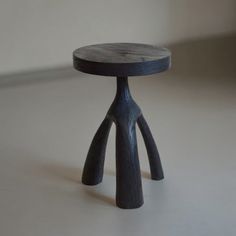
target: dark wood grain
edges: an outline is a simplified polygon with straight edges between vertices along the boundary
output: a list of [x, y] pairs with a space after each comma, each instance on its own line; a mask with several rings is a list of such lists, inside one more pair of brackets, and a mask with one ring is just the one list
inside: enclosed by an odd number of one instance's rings
[[141, 114], [141, 110], [132, 98], [129, 90], [127, 77], [123, 77], [121, 78], [117, 78], [117, 92], [114, 100], [106, 116], [113, 121], [116, 125], [116, 201], [117, 205], [121, 208], [129, 209], [136, 208], [140, 207], [143, 203], [143, 199], [141, 178], [139, 162], [138, 155], [136, 135], [135, 125], [138, 118]]
[[153, 180], [160, 180], [164, 178], [164, 176], [161, 162], [158, 150], [157, 149], [156, 144], [154, 140], [148, 125], [146, 121], [143, 116], [142, 114], [138, 119], [137, 122], [140, 130], [143, 137], [144, 141], [147, 151], [149, 162], [150, 167], [151, 177]]
[[164, 178], [162, 167], [158, 151], [150, 130], [142, 114], [141, 110], [131, 96], [128, 84], [128, 77], [117, 77], [117, 91], [113, 102], [110, 107], [104, 120], [95, 135], [89, 149], [82, 176], [82, 182], [87, 185], [95, 185], [101, 182], [103, 177], [103, 173], [106, 147], [108, 136], [113, 121], [116, 125], [116, 202], [118, 207], [126, 209], [139, 208], [143, 203], [143, 195], [141, 178], [138, 154], [136, 135], [136, 124], [137, 122], [141, 131], [147, 150], [149, 160], [152, 179], [159, 180]]
[[93, 139], [89, 149], [84, 167], [82, 177], [82, 183], [86, 184], [87, 185], [95, 185], [101, 182], [103, 177], [104, 164], [105, 156], [107, 141], [112, 122], [109, 118], [105, 118], [100, 126], [97, 131]]
[[74, 51], [73, 55], [75, 68], [83, 72], [93, 74], [117, 77], [117, 90], [116, 95], [107, 113], [105, 118], [97, 131], [90, 146], [84, 168], [82, 178], [83, 183], [89, 185], [96, 185], [102, 181], [107, 140], [112, 123], [116, 123], [116, 203], [118, 207], [126, 209], [139, 208], [143, 203], [143, 195], [136, 136], [136, 124], [137, 122], [144, 140], [150, 164], [151, 178], [155, 180], [160, 180], [164, 178], [161, 162], [157, 148], [149, 127], [142, 114], [141, 110], [131, 96], [128, 84], [128, 76], [143, 75], [151, 74], [161, 72], [168, 69], [170, 65], [170, 53], [168, 49], [142, 44], [117, 43], [113, 44], [105, 44], [93, 45], [80, 48]]
[[157, 73], [167, 70], [170, 66], [170, 52], [168, 49], [145, 44], [125, 43], [114, 43], [110, 44], [101, 44], [86, 46], [78, 49], [73, 52], [74, 67], [78, 70], [87, 73], [99, 75], [110, 76], [136, 76]]

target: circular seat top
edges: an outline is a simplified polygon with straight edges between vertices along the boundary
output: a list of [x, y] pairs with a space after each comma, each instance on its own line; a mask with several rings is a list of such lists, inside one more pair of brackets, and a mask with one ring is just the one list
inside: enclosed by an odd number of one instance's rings
[[74, 68], [78, 70], [86, 73], [107, 76], [115, 76], [119, 77], [134, 76], [145, 75], [157, 73], [167, 70], [170, 66], [170, 61], [171, 54], [169, 50], [165, 48], [157, 47], [152, 45], [131, 43], [109, 43], [105, 44], [101, 44], [85, 46], [75, 50], [73, 53], [73, 58]]

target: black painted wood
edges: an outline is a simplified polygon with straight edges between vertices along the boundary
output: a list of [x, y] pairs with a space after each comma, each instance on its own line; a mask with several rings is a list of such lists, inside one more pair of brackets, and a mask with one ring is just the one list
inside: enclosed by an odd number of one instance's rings
[[78, 70], [87, 73], [99, 75], [110, 76], [118, 76], [120, 77], [145, 75], [157, 73], [164, 71], [168, 69], [170, 65], [170, 52], [168, 49], [145, 44], [123, 43], [112, 43], [110, 44], [102, 44], [86, 46], [78, 49], [73, 52], [74, 67]]
[[82, 183], [86, 184], [87, 185], [95, 185], [101, 182], [103, 177], [104, 164], [106, 148], [109, 133], [112, 123], [111, 119], [105, 118], [96, 133], [93, 139], [89, 149], [84, 167], [82, 177]]
[[153, 180], [160, 180], [164, 178], [164, 176], [161, 162], [159, 154], [154, 140], [148, 125], [146, 121], [143, 116], [142, 114], [138, 119], [137, 122], [144, 140], [144, 141], [147, 151], [149, 162], [150, 167], [151, 177]]
[[117, 77], [117, 91], [114, 100], [109, 109], [105, 118], [96, 133], [90, 146], [84, 168], [82, 178], [83, 183], [89, 185], [96, 185], [102, 181], [106, 148], [109, 132], [113, 121], [116, 126], [116, 202], [118, 207], [126, 209], [139, 208], [143, 203], [143, 195], [140, 170], [136, 136], [136, 122], [138, 125], [144, 140], [149, 160], [151, 174], [151, 178], [155, 180], [160, 180], [164, 178], [162, 167], [159, 155], [154, 139], [138, 105], [134, 101], [130, 93], [128, 83], [128, 76], [133, 75], [143, 75], [160, 72], [169, 68], [170, 64], [170, 53], [167, 49], [154, 47], [150, 45], [121, 43], [122, 44], [105, 44], [88, 46], [75, 50], [73, 54], [74, 58], [74, 67], [79, 70], [88, 73], [100, 75], [109, 75]]
[[116, 124], [116, 202], [118, 207], [126, 209], [139, 208], [143, 203], [143, 198], [141, 178], [137, 146], [135, 126], [135, 122], [131, 121], [129, 124], [124, 121]]
[[127, 77], [117, 78], [117, 92], [114, 100], [106, 116], [113, 121], [116, 125], [116, 202], [118, 207], [128, 209], [140, 207], [143, 203], [143, 199], [141, 178], [138, 155], [136, 136], [135, 125], [138, 118], [141, 114], [141, 110], [132, 98], [129, 90]]

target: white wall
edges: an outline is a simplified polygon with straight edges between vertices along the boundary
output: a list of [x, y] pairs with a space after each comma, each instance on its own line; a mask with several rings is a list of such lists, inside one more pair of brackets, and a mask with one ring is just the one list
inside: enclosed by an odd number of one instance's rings
[[128, 42], [141, 42], [157, 44], [166, 44], [173, 43], [190, 38], [200, 37], [231, 32], [236, 30], [236, 0], [180, 0], [176, 1], [166, 0], [101, 0], [97, 1], [87, 0], [0, 0], [0, 69], [0, 73], [8, 73], [62, 65], [71, 64], [72, 51], [76, 48], [88, 44], [106, 42], [124, 41]]

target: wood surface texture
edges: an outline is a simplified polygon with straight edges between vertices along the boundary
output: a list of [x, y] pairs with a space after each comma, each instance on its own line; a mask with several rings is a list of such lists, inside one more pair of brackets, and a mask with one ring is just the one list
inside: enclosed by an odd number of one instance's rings
[[136, 135], [136, 124], [137, 122], [141, 132], [146, 146], [150, 165], [151, 177], [154, 180], [160, 180], [164, 178], [162, 167], [158, 151], [150, 130], [143, 116], [140, 108], [135, 102], [130, 94], [127, 77], [117, 77], [117, 90], [115, 98], [108, 111], [106, 116], [95, 135], [89, 149], [82, 176], [82, 182], [87, 185], [96, 185], [102, 181], [104, 165], [106, 146], [109, 133], [112, 123], [114, 122], [116, 126], [116, 203], [118, 207], [126, 209], [131, 209], [140, 207], [143, 203], [143, 195], [141, 178]]
[[144, 44], [128, 43], [112, 43], [108, 44], [101, 44], [93, 45], [82, 47], [78, 49], [73, 52], [74, 67], [78, 70], [87, 73], [99, 75], [110, 76], [120, 76], [118, 77], [127, 76], [135, 76], [152, 74], [161, 72], [167, 70], [170, 66], [171, 61], [170, 60], [171, 53], [168, 49], [151, 45]]
[[150, 166], [151, 176], [152, 180], [160, 180], [164, 178], [160, 157], [153, 137], [146, 121], [142, 114], [141, 110], [132, 97], [129, 90], [128, 81], [128, 76], [134, 76], [151, 74], [161, 72], [167, 70], [170, 66], [170, 51], [167, 49], [145, 44], [123, 43], [113, 43], [109, 44], [101, 44], [86, 46], [78, 49], [73, 52], [74, 65], [75, 69], [86, 73], [109, 76], [117, 76], [117, 90], [115, 98], [108, 111], [105, 118], [95, 134], [89, 149], [85, 163], [82, 176], [82, 182], [87, 185], [95, 185], [102, 182], [106, 148], [109, 132], [113, 121], [116, 126], [116, 203], [119, 208], [130, 209], [141, 207], [143, 203], [143, 194], [137, 144], [136, 133], [136, 125], [137, 123], [142, 135], [147, 151]]

